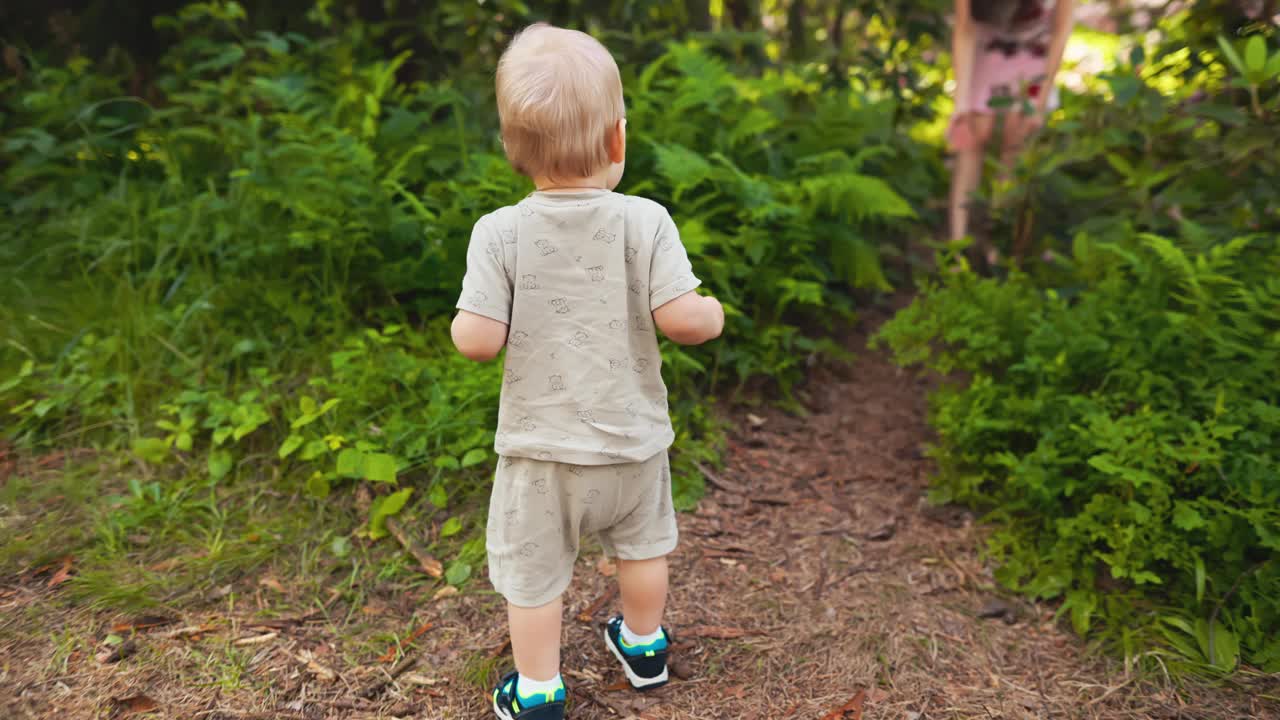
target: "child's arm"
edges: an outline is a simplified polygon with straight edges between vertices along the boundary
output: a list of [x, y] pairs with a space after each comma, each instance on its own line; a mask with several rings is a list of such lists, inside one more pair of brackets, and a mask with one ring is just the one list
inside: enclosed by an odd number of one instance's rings
[[451, 331], [452, 340], [459, 352], [469, 359], [480, 362], [492, 361], [502, 351], [507, 339], [513, 293], [512, 280], [506, 269], [508, 251], [502, 237], [500, 215], [493, 214], [484, 217], [474, 225], [467, 253], [466, 272], [462, 284], [462, 292], [456, 306], [459, 311], [452, 324]]
[[478, 362], [486, 362], [495, 359], [501, 351], [507, 340], [508, 325], [478, 314], [463, 310], [456, 315], [451, 327], [452, 340], [459, 352], [469, 359]]
[[699, 345], [720, 336], [724, 325], [724, 311], [719, 301], [712, 297], [702, 296], [695, 292], [688, 292], [661, 306], [653, 312], [655, 324], [669, 340], [684, 345]]
[[724, 326], [724, 310], [716, 298], [700, 296], [695, 290], [701, 283], [695, 275], [674, 221], [665, 212], [655, 242], [650, 271], [650, 306], [655, 325], [666, 337], [679, 344], [697, 345], [719, 337]]

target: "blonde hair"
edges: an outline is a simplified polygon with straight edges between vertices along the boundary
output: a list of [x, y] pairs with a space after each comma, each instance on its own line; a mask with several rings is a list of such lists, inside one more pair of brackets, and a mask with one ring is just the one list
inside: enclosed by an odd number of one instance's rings
[[626, 114], [619, 68], [606, 48], [588, 34], [538, 23], [518, 33], [500, 59], [496, 76], [496, 92], [504, 148], [510, 162], [518, 172], [531, 177], [590, 177], [610, 165], [608, 146], [613, 130]]

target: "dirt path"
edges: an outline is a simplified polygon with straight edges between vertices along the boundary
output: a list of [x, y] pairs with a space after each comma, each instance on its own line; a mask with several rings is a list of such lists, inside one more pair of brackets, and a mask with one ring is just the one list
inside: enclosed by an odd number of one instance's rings
[[[729, 459], [696, 512], [681, 517], [682, 545], [673, 558], [673, 589], [668, 619], [677, 640], [673, 668], [680, 679], [654, 694], [639, 696], [620, 688], [621, 674], [601, 646], [598, 626], [614, 609], [608, 567], [598, 567], [599, 554], [584, 555], [568, 600], [563, 664], [573, 699], [571, 718], [826, 720], [954, 718], [1135, 718], [1280, 717], [1275, 707], [1245, 693], [1127, 680], [1117, 663], [1085, 658], [1077, 641], [1054, 626], [1051, 608], [998, 600], [979, 554], [980, 532], [962, 510], [928, 508], [921, 499], [930, 467], [920, 453], [927, 438], [923, 382], [899, 371], [855, 338], [859, 358], [851, 367], [815, 371], [804, 392], [813, 413], [804, 419], [764, 410], [733, 412]], [[346, 718], [351, 717], [488, 718], [485, 689], [506, 666], [500, 599], [483, 591], [441, 599], [390, 592], [377, 624], [398, 629], [431, 623], [408, 656], [414, 666], [402, 669], [336, 650], [353, 619], [239, 631], [239, 637], [275, 636], [243, 647], [245, 682], [241, 688], [193, 684], [204, 656], [183, 639], [150, 638], [151, 661], [105, 665], [87, 663], [61, 674], [46, 670], [37, 684], [14, 673], [21, 656], [0, 659], [0, 706], [16, 699], [17, 717], [126, 717], [130, 695], [143, 689], [165, 717], [234, 718]]]

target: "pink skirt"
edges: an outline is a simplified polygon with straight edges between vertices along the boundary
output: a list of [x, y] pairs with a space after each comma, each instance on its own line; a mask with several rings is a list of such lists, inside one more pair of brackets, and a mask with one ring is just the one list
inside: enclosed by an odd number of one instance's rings
[[991, 113], [1007, 109], [1019, 109], [1023, 100], [1034, 101], [1044, 92], [1051, 93], [1047, 107], [1052, 110], [1057, 107], [1057, 88], [1045, 88], [1046, 82], [1047, 59], [1042, 56], [1037, 56], [1027, 49], [1020, 49], [1008, 56], [996, 48], [979, 52], [974, 65], [974, 74], [968, 107], [956, 107], [957, 112]]
[[[980, 52], [974, 63], [970, 100], [966, 106], [958, 106], [946, 133], [948, 145], [953, 150], [967, 150], [976, 147], [977, 142], [956, 119], [964, 113], [980, 113], [987, 114], [1006, 111], [1021, 112], [1024, 101], [1033, 102], [1045, 92], [1050, 93], [1046, 107], [1051, 111], [1059, 105], [1057, 87], [1046, 87], [1047, 61], [1043, 55], [1038, 55], [1024, 47], [1008, 55], [998, 49], [990, 49]], [[981, 46], [986, 48], [986, 40]]]

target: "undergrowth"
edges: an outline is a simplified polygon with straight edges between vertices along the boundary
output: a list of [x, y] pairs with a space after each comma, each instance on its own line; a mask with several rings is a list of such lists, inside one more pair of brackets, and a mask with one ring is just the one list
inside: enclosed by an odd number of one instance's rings
[[[445, 563], [445, 581], [461, 586], [484, 561], [480, 492], [491, 470], [499, 365], [471, 365], [452, 352], [446, 327], [464, 271], [467, 236], [476, 218], [532, 189], [506, 165], [497, 139], [490, 67], [460, 67], [436, 81], [411, 80], [412, 52], [385, 56], [386, 27], [333, 23], [314, 35], [251, 30], [238, 3], [194, 3], [155, 24], [176, 36], [145, 99], [128, 93], [129, 68], [75, 57], [3, 82], [0, 251], [0, 404], [7, 439], [26, 458], [91, 447], [106, 497], [86, 512], [95, 531], [51, 545], [29, 521], [40, 505], [15, 496], [6, 525], [25, 517], [3, 558], [8, 571], [39, 565], [69, 551], [91, 559], [75, 581], [85, 597], [120, 605], [173, 600], [163, 571], [141, 569], [109, 579], [107, 559], [177, 543], [209, 564], [202, 588], [243, 572], [269, 548], [324, 542], [336, 558], [387, 534], [386, 518], [402, 514]], [[717, 462], [722, 435], [711, 393], [750, 400], [755, 386], [786, 399], [809, 357], [841, 352], [822, 331], [854, 314], [854, 290], [885, 291], [922, 206], [938, 183], [934, 155], [896, 128], [897, 94], [831, 86], [831, 76], [817, 65], [778, 65], [757, 74], [734, 75], [714, 37], [659, 45], [652, 63], [624, 63], [631, 147], [623, 191], [649, 196], [672, 209], [698, 273], [727, 306], [727, 341], [696, 349], [663, 346], [677, 436], [673, 472], [678, 507], [691, 508], [703, 486], [694, 464]], [[284, 524], [266, 532], [245, 530], [258, 511]], [[226, 507], [247, 497], [264, 499], [258, 510]], [[298, 512], [317, 518], [303, 527], [289, 522]]]
[[884, 328], [880, 337], [901, 361], [966, 378], [933, 394], [931, 420], [939, 434], [934, 498], [982, 507], [996, 528], [989, 548], [1002, 583], [1034, 597], [1059, 599], [1061, 611], [1079, 633], [1096, 637], [1134, 661], [1214, 674], [1231, 672], [1244, 662], [1272, 673], [1280, 669], [1280, 346], [1280, 211], [1275, 195], [1280, 169], [1272, 150], [1280, 119], [1280, 55], [1255, 35], [1239, 50], [1222, 41], [1223, 64], [1196, 71], [1196, 82], [1169, 81], [1188, 69], [1185, 48], [1159, 51], [1141, 74], [1130, 64], [1103, 78], [1110, 95], [1069, 98], [1065, 119], [1030, 152], [1019, 172], [1018, 195], [995, 220], [1012, 235], [1008, 277], [982, 278], [967, 270], [956, 252], [945, 253], [939, 264], [960, 269], [924, 286], [919, 299]]

